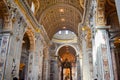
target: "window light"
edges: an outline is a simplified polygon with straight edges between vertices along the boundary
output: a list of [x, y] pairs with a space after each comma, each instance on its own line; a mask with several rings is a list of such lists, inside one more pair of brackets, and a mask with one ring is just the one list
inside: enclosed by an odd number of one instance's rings
[[35, 6], [33, 2], [32, 1], [31, 9], [34, 14], [35, 8]]
[[68, 30], [67, 31], [66, 29], [65, 34], [68, 34]]
[[59, 34], [61, 34], [61, 31], [59, 31]]

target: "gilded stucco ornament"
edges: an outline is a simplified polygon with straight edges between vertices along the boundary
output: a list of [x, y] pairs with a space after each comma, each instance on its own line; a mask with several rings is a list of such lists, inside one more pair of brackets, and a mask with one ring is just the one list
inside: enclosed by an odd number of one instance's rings
[[11, 20], [14, 19], [15, 19], [16, 15], [17, 9], [15, 5], [15, 4], [12, 3], [8, 0], [6, 0], [7, 5], [9, 12], [9, 16]]
[[97, 26], [104, 26], [106, 24], [105, 15], [105, 6], [106, 0], [97, 0], [97, 13], [96, 22]]

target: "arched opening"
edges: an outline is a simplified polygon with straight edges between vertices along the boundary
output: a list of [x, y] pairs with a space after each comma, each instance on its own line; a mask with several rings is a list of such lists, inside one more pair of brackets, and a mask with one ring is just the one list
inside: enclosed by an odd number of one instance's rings
[[120, 37], [118, 38], [116, 38], [114, 42], [114, 54], [113, 58], [114, 56], [113, 60], [115, 57], [115, 60], [114, 67], [115, 65], [117, 70], [116, 71], [118, 80], [120, 79], [120, 73], [119, 75], [120, 70], [119, 72], [120, 68]]
[[58, 62], [60, 65], [59, 64], [60, 73], [59, 71], [60, 77], [59, 75], [60, 79], [61, 80], [77, 80], [77, 76], [76, 71], [77, 71], [76, 62], [76, 52], [74, 48], [70, 46], [66, 45], [62, 47], [61, 47], [58, 52], [59, 59]]
[[[76, 80], [78, 79], [78, 75], [80, 79], [79, 73], [81, 73], [80, 70], [80, 61], [78, 60], [76, 55], [78, 55], [77, 52], [77, 46], [79, 46], [75, 43], [77, 43], [77, 37], [76, 33], [72, 30], [68, 29], [65, 27], [62, 28], [64, 29], [61, 29], [53, 35], [52, 39], [53, 45], [51, 47], [51, 61], [50, 66], [51, 64], [50, 73], [50, 80], [57, 80], [55, 79], [62, 80]], [[55, 50], [55, 54], [54, 52]]]
[[117, 7], [115, 3], [115, 0], [107, 0], [105, 11], [106, 10], [105, 12], [108, 12], [106, 13], [107, 25], [110, 25], [111, 27], [109, 30], [110, 43], [111, 47], [111, 53], [113, 65], [113, 73], [115, 77], [114, 76], [115, 80], [120, 80], [120, 73], [119, 75], [120, 71], [120, 28], [119, 21], [119, 17], [117, 13]]
[[19, 76], [20, 80], [24, 80], [27, 79], [28, 73], [28, 65], [29, 53], [30, 45], [30, 41], [28, 36], [26, 32], [23, 39], [22, 48], [22, 50], [20, 62], [20, 67]]
[[33, 50], [33, 46], [34, 48], [32, 37], [33, 39], [32, 33], [31, 35], [30, 31], [27, 31], [24, 35], [22, 43], [22, 51], [20, 61], [19, 74], [19, 79], [22, 80], [29, 80], [29, 77], [32, 72], [32, 68], [33, 54], [30, 52]]

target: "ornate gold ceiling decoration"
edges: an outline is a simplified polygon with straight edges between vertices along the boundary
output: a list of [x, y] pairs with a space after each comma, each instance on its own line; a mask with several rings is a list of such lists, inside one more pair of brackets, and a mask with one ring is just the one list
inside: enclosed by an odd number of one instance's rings
[[3, 17], [4, 14], [8, 12], [7, 6], [6, 6], [4, 1], [2, 0], [0, 0], [0, 17]]
[[65, 54], [61, 55], [62, 62], [64, 62], [66, 59], [70, 62], [75, 62], [75, 56], [73, 54], [69, 53], [63, 53]]
[[78, 29], [78, 23], [80, 23], [82, 18], [83, 10], [83, 9], [80, 4], [80, 0], [73, 0], [75, 1], [71, 0], [40, 0], [40, 8], [37, 13], [36, 17], [39, 21], [41, 25], [42, 24], [43, 25], [45, 29], [48, 34], [49, 38], [51, 39], [56, 32], [63, 29], [65, 26], [65, 30], [66, 29], [70, 30], [76, 33], [77, 35]]
[[115, 1], [113, 0], [107, 0], [108, 4], [113, 7], [115, 7]]
[[112, 14], [115, 12], [116, 12], [116, 10], [115, 1], [113, 0], [107, 0], [106, 2], [105, 9], [106, 14], [105, 12], [106, 18], [107, 18]]
[[64, 62], [66, 59], [70, 62], [75, 62], [76, 60], [76, 56], [75, 58], [76, 53], [75, 49], [70, 46], [64, 46], [61, 48], [60, 49], [58, 53], [60, 57], [62, 62]]
[[80, 4], [81, 3], [83, 3], [83, 0], [39, 0], [40, 6], [39, 10], [38, 11], [38, 19], [40, 15], [46, 10], [51, 7], [55, 5], [59, 5], [63, 4], [66, 5], [70, 5], [74, 7], [80, 11], [81, 13], [83, 10]]
[[79, 0], [80, 2], [81, 7], [84, 9], [84, 0]]

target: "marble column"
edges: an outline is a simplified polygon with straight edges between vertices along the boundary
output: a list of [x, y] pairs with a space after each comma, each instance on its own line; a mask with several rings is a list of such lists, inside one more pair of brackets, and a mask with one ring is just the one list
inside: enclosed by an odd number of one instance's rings
[[4, 33], [3, 35], [2, 33], [2, 38], [0, 42], [1, 43], [0, 48], [0, 65], [1, 63], [0, 68], [0, 80], [2, 80], [6, 79], [5, 73], [6, 71], [6, 65], [8, 52], [9, 47], [9, 43], [10, 33]]
[[34, 62], [35, 56], [35, 52], [31, 51], [30, 50], [29, 54], [28, 67], [28, 76], [27, 74], [28, 78], [28, 79], [33, 80], [35, 80], [33, 76], [34, 76]]
[[[97, 61], [96, 63], [97, 57], [96, 59], [97, 55], [95, 44], [95, 40], [93, 36], [92, 38], [92, 55], [93, 59], [92, 57], [93, 65], [93, 78], [96, 79], [97, 79], [97, 64], [96, 66]], [[94, 33], [91, 35], [94, 36]]]
[[22, 47], [21, 43], [22, 41], [21, 40], [17, 41], [15, 36], [11, 35], [10, 37], [9, 46], [8, 52], [6, 66], [7, 64], [6, 69], [5, 75], [6, 77], [5, 76], [6, 80], [10, 79], [11, 80], [13, 76], [17, 76], [18, 78], [19, 72], [19, 65], [21, 53], [21, 45]]
[[110, 49], [109, 38], [107, 30], [108, 28], [109, 30], [110, 26], [106, 26], [106, 22], [105, 13], [106, 0], [97, 0], [96, 20], [95, 20], [96, 22], [94, 26], [95, 26], [95, 30], [96, 30], [94, 37], [95, 35], [95, 46], [94, 44], [95, 48], [95, 52], [96, 56], [95, 54], [96, 61], [93, 62], [97, 62], [95, 64], [97, 67], [97, 72], [96, 77], [97, 75], [98, 79], [107, 80], [114, 80], [113, 73], [112, 61]]
[[82, 49], [83, 53], [82, 51], [83, 57], [83, 63], [82, 61], [83, 65], [82, 68], [83, 76], [83, 80], [92, 80], [90, 78], [90, 74], [89, 63], [89, 59], [87, 49], [87, 45], [86, 47], [87, 43], [86, 45], [86, 39], [85, 38], [86, 32], [84, 30], [83, 32], [82, 35], [83, 33], [82, 42]]
[[39, 62], [38, 66], [39, 64], [39, 69], [38, 80], [42, 80], [42, 67], [43, 59], [43, 55], [42, 50], [39, 58]]
[[78, 60], [79, 58], [77, 60], [76, 64], [77, 70], [77, 80], [81, 80], [81, 70], [79, 69], [81, 69], [80, 65], [81, 67], [80, 62], [80, 60]]
[[49, 67], [50, 63], [49, 65], [49, 59], [48, 48], [44, 48], [43, 55], [44, 53], [43, 60], [43, 67], [42, 76], [42, 80], [49, 80], [49, 69], [50, 65]]
[[[14, 76], [11, 77], [13, 78], [15, 76], [19, 78], [19, 73], [20, 63], [22, 52], [22, 39], [20, 40], [18, 40], [20, 37], [15, 40], [18, 42], [15, 43], [14, 50], [15, 48], [14, 53], [14, 57], [16, 65], [16, 71]], [[12, 45], [12, 44], [11, 43], [11, 45]]]
[[59, 78], [59, 74], [58, 70], [59, 72], [58, 63], [57, 59], [52, 59], [50, 63], [51, 64], [50, 67], [51, 67], [50, 70], [50, 80], [58, 80]]
[[93, 78], [93, 69], [92, 71], [93, 67], [92, 57], [93, 59], [92, 54], [92, 48], [87, 48], [88, 59], [88, 63], [89, 73], [89, 79], [92, 80]]
[[120, 23], [120, 0], [115, 0], [116, 7], [119, 20], [119, 25]]
[[89, 68], [88, 66], [89, 70], [89, 76], [90, 74], [89, 79], [92, 80], [93, 78], [93, 70], [92, 72], [93, 66], [93, 64], [92, 57], [93, 59], [92, 54], [92, 44], [91, 35], [92, 37], [91, 33], [91, 29], [87, 30], [86, 40], [87, 42], [86, 46], [87, 44], [86, 50], [87, 48], [86, 52], [87, 51], [88, 58], [88, 62]]
[[103, 80], [114, 80], [113, 75], [113, 70], [112, 65], [111, 54], [110, 50], [109, 39], [108, 34], [105, 28], [105, 26], [103, 30], [103, 28], [101, 29], [99, 28], [98, 30], [98, 27], [95, 35], [95, 45], [96, 49], [95, 47], [96, 52], [96, 56], [97, 56], [96, 58], [97, 68], [98, 66], [97, 71], [98, 71], [97, 74], [98, 78], [101, 78]]

